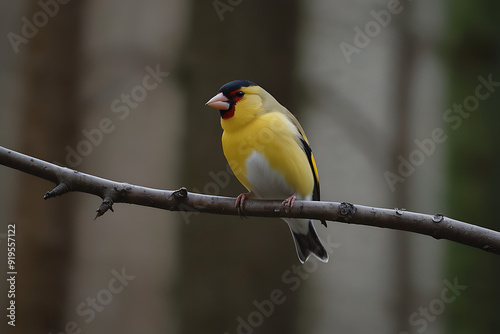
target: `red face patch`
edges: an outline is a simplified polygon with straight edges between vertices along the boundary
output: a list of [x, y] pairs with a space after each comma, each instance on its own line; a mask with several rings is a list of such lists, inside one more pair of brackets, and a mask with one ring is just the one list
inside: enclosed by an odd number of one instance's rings
[[244, 95], [244, 92], [240, 90], [235, 90], [230, 93], [231, 98], [233, 101], [235, 103], [242, 99]]
[[233, 104], [232, 106], [227, 112], [226, 110], [222, 116], [222, 119], [228, 119], [234, 116], [234, 113], [235, 107]]
[[242, 99], [245, 93], [240, 90], [235, 90], [230, 93], [231, 107], [228, 111], [224, 112], [224, 114], [222, 116], [223, 119], [228, 119], [234, 116], [235, 108], [236, 103]]

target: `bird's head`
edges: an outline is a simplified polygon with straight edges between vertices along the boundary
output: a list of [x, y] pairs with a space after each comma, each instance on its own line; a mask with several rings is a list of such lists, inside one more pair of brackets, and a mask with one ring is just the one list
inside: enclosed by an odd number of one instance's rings
[[231, 129], [235, 129], [246, 124], [263, 112], [263, 97], [265, 92], [259, 85], [247, 80], [236, 80], [223, 85], [215, 96], [208, 101], [206, 105], [220, 110], [221, 120], [221, 124], [224, 130]]

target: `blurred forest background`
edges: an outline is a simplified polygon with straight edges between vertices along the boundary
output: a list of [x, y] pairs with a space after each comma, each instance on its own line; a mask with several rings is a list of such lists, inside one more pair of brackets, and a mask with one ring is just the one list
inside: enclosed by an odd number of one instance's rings
[[[260, 84], [299, 117], [312, 144], [320, 173], [322, 199], [445, 215], [499, 231], [500, 223], [493, 210], [498, 204], [500, 184], [500, 91], [500, 1], [431, 0], [411, 1], [383, 0], [241, 1], [121, 0], [45, 1], [5, 1], [0, 4], [0, 145], [100, 177], [163, 189], [186, 187], [192, 191], [233, 196], [244, 190], [234, 177], [228, 178], [227, 165], [221, 150], [219, 113], [203, 105], [225, 82], [247, 78]], [[54, 185], [0, 165], [0, 267], [6, 273], [6, 224], [17, 224], [16, 328], [6, 325], [7, 287], [5, 279], [0, 281], [2, 311], [1, 333], [399, 333], [500, 333], [500, 269], [498, 257], [479, 250], [410, 233], [333, 223], [317, 232], [332, 248], [328, 265], [312, 261], [299, 265], [287, 225], [279, 220], [174, 213], [143, 207], [116, 204], [115, 211], [93, 221], [100, 199], [89, 195], [73, 193], [46, 201], [41, 197]]]

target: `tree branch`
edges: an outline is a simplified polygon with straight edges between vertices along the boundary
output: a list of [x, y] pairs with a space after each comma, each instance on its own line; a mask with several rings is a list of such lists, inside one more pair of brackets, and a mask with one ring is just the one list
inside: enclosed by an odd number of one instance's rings
[[[318, 220], [325, 220], [406, 231], [432, 236], [437, 239], [446, 239], [500, 255], [500, 232], [488, 229], [445, 217], [441, 214], [431, 215], [417, 213], [396, 209], [395, 210], [355, 205], [345, 202], [328, 202], [296, 201], [292, 209], [285, 211], [280, 200], [246, 200], [245, 216], [269, 217], [307, 218]], [[0, 164], [13, 168], [55, 183], [56, 187], [44, 195], [45, 199], [71, 192], [82, 192], [100, 196], [104, 200], [97, 211], [96, 218], [111, 210], [114, 203], [127, 203], [174, 211], [231, 215], [238, 215], [238, 211], [234, 204], [235, 198], [190, 193], [184, 188], [175, 191], [161, 190], [118, 182], [90, 175], [66, 168], [13, 151], [0, 146]]]

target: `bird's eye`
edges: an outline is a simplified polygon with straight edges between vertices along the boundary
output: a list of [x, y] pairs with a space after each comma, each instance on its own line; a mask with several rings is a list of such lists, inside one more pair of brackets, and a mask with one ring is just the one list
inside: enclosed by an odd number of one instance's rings
[[246, 94], [242, 91], [238, 91], [235, 95], [236, 97], [241, 98]]

